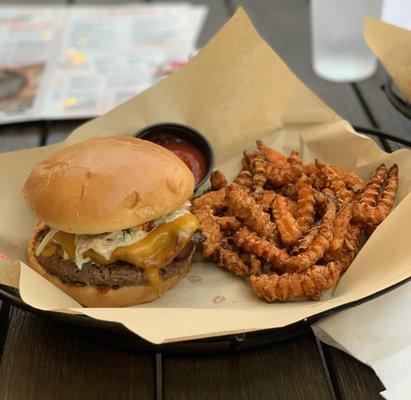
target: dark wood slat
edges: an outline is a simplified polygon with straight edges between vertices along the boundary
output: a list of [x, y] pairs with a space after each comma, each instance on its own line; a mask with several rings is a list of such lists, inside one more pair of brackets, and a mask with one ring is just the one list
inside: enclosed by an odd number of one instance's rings
[[38, 146], [40, 142], [41, 124], [39, 123], [26, 123], [22, 124], [15, 124], [0, 126], [0, 152], [3, 152], [17, 150], [25, 148], [34, 147]]
[[10, 4], [14, 5], [19, 4], [28, 4], [32, 5], [41, 4], [64, 4], [67, 2], [64, 0], [16, 0], [0, 0], [0, 4]]
[[383, 398], [378, 394], [385, 389], [373, 370], [364, 364], [359, 362], [347, 354], [330, 346], [323, 345], [324, 352], [326, 357], [336, 392], [341, 400], [380, 400]]
[[48, 127], [48, 131], [47, 144], [52, 144], [63, 140], [74, 130], [85, 122], [85, 120], [68, 120], [66, 121], [57, 121], [49, 122]]
[[310, 333], [300, 337], [282, 342], [265, 348], [246, 352], [216, 355], [163, 355], [163, 369], [164, 399], [170, 400], [235, 399], [285, 399], [290, 400], [297, 399], [306, 400], [313, 399], [318, 400], [331, 398], [319, 355], [316, 347], [315, 340]]
[[155, 361], [151, 355], [134, 353], [102, 346], [97, 342], [84, 338], [65, 327], [50, 322], [42, 318], [13, 308], [12, 312], [9, 332], [6, 341], [0, 371], [0, 398], [5, 400], [12, 399], [120, 399], [153, 399], [155, 391]]
[[[409, 140], [411, 140], [411, 120], [402, 115], [389, 101], [381, 87], [381, 86], [386, 80], [386, 72], [380, 67], [376, 75], [371, 78], [357, 84], [357, 86], [365, 100], [368, 107], [374, 118], [376, 123], [376, 127], [396, 136]], [[405, 147], [389, 140], [389, 143], [393, 150], [403, 147]]]
[[[199, 48], [203, 47], [217, 32], [224, 24], [227, 20], [230, 13], [225, 1], [221, 0], [191, 0], [190, 3], [195, 4], [204, 4], [208, 6], [209, 12], [205, 22], [197, 44]], [[154, 2], [163, 2], [167, 4], [168, 0], [158, 0]], [[185, 2], [185, 0], [176, 0], [178, 1]]]
[[0, 363], [2, 356], [5, 342], [7, 335], [9, 324], [9, 320], [10, 306], [8, 303], [2, 302], [0, 300]]

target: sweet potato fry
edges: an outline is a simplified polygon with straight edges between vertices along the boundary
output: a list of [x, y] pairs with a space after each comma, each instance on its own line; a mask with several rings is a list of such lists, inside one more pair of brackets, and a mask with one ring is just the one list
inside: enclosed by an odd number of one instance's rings
[[212, 191], [202, 195], [202, 196], [195, 198], [192, 203], [192, 209], [195, 214], [195, 210], [203, 208], [209, 208], [215, 212], [223, 208], [225, 206], [226, 186], [216, 191]]
[[222, 231], [230, 231], [234, 232], [238, 230], [241, 226], [241, 222], [237, 220], [238, 219], [234, 216], [219, 216], [215, 217], [216, 222], [218, 223]]
[[320, 231], [321, 225], [320, 223], [316, 223], [316, 224], [312, 226], [309, 230], [305, 232], [305, 235], [300, 238], [293, 247], [290, 252], [290, 255], [295, 255], [302, 252], [304, 250], [308, 249], [311, 245], [313, 241]]
[[319, 265], [314, 265], [302, 272], [286, 273], [279, 275], [275, 273], [269, 274], [263, 274], [259, 276], [251, 276], [250, 279], [251, 288], [257, 296], [269, 302], [277, 301], [285, 301], [303, 296], [311, 296], [311, 298], [318, 298], [325, 291], [334, 285], [339, 279], [341, 271], [341, 265], [331, 262], [325, 266]]
[[212, 211], [210, 207], [205, 207], [196, 210], [195, 214], [199, 221], [200, 225], [200, 229], [205, 238], [203, 245], [203, 253], [204, 257], [210, 257], [216, 250], [220, 245], [222, 241], [223, 237], [221, 232], [220, 225], [216, 221]]
[[289, 257], [286, 250], [280, 248], [271, 242], [264, 238], [260, 237], [254, 232], [245, 227], [242, 227], [235, 233], [234, 238], [235, 243], [246, 251], [253, 254], [267, 262], [270, 263], [273, 268], [278, 270], [283, 271], [286, 263]]
[[301, 232], [305, 232], [307, 230], [313, 225], [314, 219], [314, 211], [315, 202], [314, 191], [311, 185], [311, 182], [308, 177], [304, 175], [299, 180], [297, 185], [298, 189], [297, 210], [296, 212], [298, 225]]
[[342, 248], [348, 234], [350, 226], [350, 221], [352, 216], [353, 204], [352, 202], [346, 202], [341, 205], [336, 215], [333, 226], [333, 238], [331, 241], [329, 248], [324, 256], [326, 260], [330, 260], [335, 259], [338, 253]]
[[288, 207], [287, 200], [282, 196], [276, 195], [272, 203], [272, 210], [274, 219], [282, 241], [287, 247], [295, 243], [301, 236], [301, 232], [298, 224], [296, 220], [293, 216]]
[[327, 210], [322, 220], [320, 229], [317, 235], [314, 239], [309, 247], [298, 254], [288, 259], [286, 268], [288, 272], [292, 272], [296, 271], [301, 272], [313, 265], [320, 259], [322, 258], [324, 254], [328, 249], [333, 236], [333, 227], [336, 211], [336, 207], [335, 202], [329, 202], [327, 206]]
[[243, 261], [235, 250], [231, 246], [225, 243], [221, 246], [220, 246], [216, 252], [216, 262], [219, 267], [228, 271], [232, 273], [237, 276], [244, 278], [248, 277], [250, 273], [249, 268]]
[[395, 163], [389, 170], [387, 174], [386, 184], [375, 207], [371, 206], [370, 203], [374, 201], [373, 197], [370, 201], [371, 197], [367, 197], [363, 202], [359, 202], [354, 209], [353, 216], [353, 221], [361, 223], [375, 228], [377, 226], [387, 217], [394, 204], [398, 188], [398, 167]]
[[360, 204], [367, 204], [372, 207], [375, 207], [382, 192], [385, 183], [387, 178], [388, 171], [387, 167], [382, 163], [376, 170], [373, 174], [370, 180], [367, 184], [361, 196], [360, 201], [359, 199]]
[[352, 224], [349, 229], [342, 248], [339, 253], [335, 258], [335, 262], [338, 262], [341, 266], [343, 273], [348, 269], [355, 257], [358, 253], [360, 248], [360, 239], [362, 230], [360, 225], [356, 224]]
[[288, 167], [288, 163], [287, 158], [280, 153], [276, 151], [276, 150], [265, 145], [261, 140], [257, 140], [256, 142], [258, 150], [260, 150], [264, 155], [267, 161], [279, 166], [286, 167]]
[[230, 215], [234, 215], [240, 217], [244, 222], [244, 224], [265, 237], [270, 238], [277, 239], [278, 235], [277, 229], [274, 223], [270, 219], [270, 215], [264, 212], [261, 206], [257, 204], [251, 196], [235, 187], [231, 186], [228, 191], [226, 200], [229, 207], [229, 211]]
[[338, 175], [345, 184], [347, 188], [351, 190], [355, 193], [361, 192], [364, 189], [365, 185], [362, 179], [356, 174], [343, 168], [336, 166], [330, 166], [330, 167], [334, 172], [338, 174]]
[[266, 162], [263, 153], [256, 151], [251, 154], [250, 161], [250, 170], [252, 174], [252, 189], [255, 190], [262, 189], [266, 181], [265, 168]]
[[338, 174], [333, 171], [329, 166], [320, 162], [316, 159], [316, 164], [320, 171], [326, 183], [327, 187], [329, 187], [335, 194], [337, 202], [341, 203], [345, 201], [352, 200], [353, 196], [353, 192], [348, 190], [345, 184]]
[[244, 262], [249, 268], [249, 274], [258, 276], [262, 274], [263, 272], [262, 267], [262, 263], [258, 258], [258, 257], [253, 254], [249, 253], [243, 253], [242, 258]]
[[243, 187], [248, 190], [251, 189], [252, 183], [252, 175], [250, 171], [246, 170], [243, 170], [239, 172], [239, 173], [236, 177], [233, 182], [238, 185]]
[[290, 199], [290, 200], [297, 201], [298, 189], [297, 185], [294, 183], [290, 183], [276, 189], [276, 192], [281, 195]]
[[211, 186], [211, 190], [215, 191], [227, 186], [227, 180], [225, 176], [221, 171], [217, 170], [215, 170], [211, 175], [210, 180]]

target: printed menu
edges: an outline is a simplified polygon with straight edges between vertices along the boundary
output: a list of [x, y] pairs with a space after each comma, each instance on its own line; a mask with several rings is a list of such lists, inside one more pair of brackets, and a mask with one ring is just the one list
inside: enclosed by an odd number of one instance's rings
[[207, 6], [184, 3], [88, 6], [12, 6], [0, 5], [0, 124], [40, 119], [56, 119], [85, 118], [99, 115], [145, 90], [168, 73], [189, 59], [195, 50], [195, 45], [207, 13]]

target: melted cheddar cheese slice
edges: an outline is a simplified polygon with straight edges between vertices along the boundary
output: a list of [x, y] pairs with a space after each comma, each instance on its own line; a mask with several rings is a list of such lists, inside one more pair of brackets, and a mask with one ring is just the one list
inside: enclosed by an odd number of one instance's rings
[[[110, 264], [116, 261], [124, 261], [144, 269], [147, 279], [161, 292], [161, 279], [159, 275], [159, 269], [169, 264], [188, 243], [191, 237], [199, 227], [199, 223], [196, 217], [192, 214], [188, 213], [168, 223], [160, 225], [153, 230], [143, 239], [132, 244], [116, 248], [111, 254], [110, 258], [106, 259], [94, 251], [90, 250], [86, 251], [84, 255], [99, 264], [104, 265]], [[75, 260], [75, 235], [63, 232], [57, 232], [52, 241], [48, 243], [41, 253], [42, 256], [48, 257], [53, 254], [61, 252], [61, 248], [66, 252], [71, 260]]]

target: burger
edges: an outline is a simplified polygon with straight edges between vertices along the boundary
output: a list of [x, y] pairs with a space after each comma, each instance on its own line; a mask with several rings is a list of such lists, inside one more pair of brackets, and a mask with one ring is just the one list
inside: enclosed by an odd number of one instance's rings
[[152, 301], [178, 283], [187, 272], [190, 266], [196, 242], [200, 239], [196, 232], [199, 226], [198, 220], [190, 211], [190, 201], [194, 188], [194, 177], [184, 162], [168, 150], [152, 142], [129, 137], [96, 137], [65, 148], [55, 153], [34, 167], [27, 179], [22, 192], [31, 211], [39, 221], [36, 226], [28, 247], [28, 263], [32, 268], [81, 304], [90, 307], [124, 307]]

